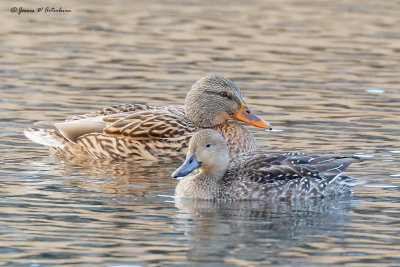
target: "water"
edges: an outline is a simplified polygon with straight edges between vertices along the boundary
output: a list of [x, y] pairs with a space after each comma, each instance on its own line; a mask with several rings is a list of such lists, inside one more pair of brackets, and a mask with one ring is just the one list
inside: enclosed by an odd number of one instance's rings
[[[229, 266], [275, 265], [280, 266], [396, 266], [400, 265], [400, 89], [400, 34], [399, 3], [395, 1], [294, 1], [187, 1], [183, 4], [177, 1], [52, 1], [45, 4], [72, 10], [67, 14], [11, 14], [11, 6], [36, 8], [44, 5], [43, 1], [1, 1], [2, 13], [0, 35], [0, 150], [0, 265], [5, 266], [126, 266], [192, 265]], [[208, 73], [218, 73], [236, 81], [242, 89], [247, 103], [278, 130], [268, 133], [251, 128], [265, 150], [277, 152], [301, 151], [324, 155], [357, 155], [364, 158], [363, 162], [351, 166], [347, 174], [370, 181], [369, 185], [356, 188], [353, 197], [314, 203], [247, 203], [219, 205], [192, 202], [176, 205], [171, 197], [176, 183], [169, 175], [180, 163], [112, 162], [64, 162], [51, 158], [46, 150], [24, 138], [22, 131], [37, 121], [61, 120], [69, 116], [85, 113], [107, 105], [130, 102], [156, 105], [181, 104], [191, 84]]]

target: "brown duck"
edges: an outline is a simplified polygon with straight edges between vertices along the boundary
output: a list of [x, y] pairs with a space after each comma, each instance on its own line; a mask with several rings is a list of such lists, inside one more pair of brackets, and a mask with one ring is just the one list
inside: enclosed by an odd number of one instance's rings
[[269, 124], [254, 114], [246, 105], [243, 99], [241, 91], [235, 83], [218, 75], [213, 75], [202, 78], [193, 85], [186, 98], [184, 106], [163, 106], [159, 107], [140, 104], [128, 104], [112, 106], [87, 114], [73, 117], [63, 122], [55, 123], [50, 129], [30, 128], [25, 131], [25, 135], [33, 141], [47, 147], [58, 155], [69, 157], [89, 157], [101, 159], [114, 159], [131, 158], [151, 160], [179, 157], [184, 157], [190, 139], [194, 132], [204, 128], [212, 128], [221, 133], [229, 147], [231, 154], [257, 150], [258, 145], [252, 134], [242, 126], [233, 122], [227, 122], [231, 119], [239, 120], [260, 128], [271, 129]]
[[[323, 157], [313, 156], [301, 153], [290, 153], [284, 154], [259, 152], [248, 152], [234, 155], [230, 158], [229, 149], [220, 133], [211, 129], [205, 129], [195, 133], [189, 144], [186, 161], [171, 175], [176, 178], [182, 177], [177, 186], [175, 192], [177, 198], [201, 199], [206, 200], [258, 200], [262, 199], [273, 200], [282, 200], [305, 199], [325, 196], [335, 194], [342, 194], [351, 191], [352, 187], [360, 183], [358, 180], [342, 174], [351, 163], [361, 161], [354, 157]], [[199, 173], [192, 175], [189, 174], [199, 168]]]

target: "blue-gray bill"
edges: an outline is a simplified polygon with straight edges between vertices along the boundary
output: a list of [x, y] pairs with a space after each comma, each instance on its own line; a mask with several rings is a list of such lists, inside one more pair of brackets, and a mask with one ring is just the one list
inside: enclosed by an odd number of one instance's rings
[[202, 163], [198, 161], [195, 155], [194, 154], [186, 158], [185, 162], [177, 169], [172, 173], [172, 177], [177, 178], [186, 176], [196, 169], [200, 167]]

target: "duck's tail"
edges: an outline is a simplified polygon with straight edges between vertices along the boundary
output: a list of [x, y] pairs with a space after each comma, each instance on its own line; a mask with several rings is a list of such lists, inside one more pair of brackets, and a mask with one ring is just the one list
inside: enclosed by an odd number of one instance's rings
[[329, 181], [330, 192], [337, 192], [341, 193], [350, 192], [353, 188], [362, 184], [366, 183], [366, 181], [355, 178], [343, 174], [339, 174], [341, 175], [338, 175], [333, 179]]
[[344, 174], [344, 172], [350, 164], [359, 162], [363, 161], [357, 157], [333, 157], [335, 158], [326, 159], [320, 158], [323, 160], [319, 161], [313, 162], [313, 166], [320, 171], [320, 175], [324, 176], [327, 180], [329, 189], [328, 192], [332, 192], [341, 193], [351, 192], [353, 188], [361, 184], [365, 184], [364, 180], [357, 179], [350, 176]]
[[36, 143], [40, 144], [49, 148], [56, 148], [60, 149], [64, 148], [67, 143], [67, 140], [60, 134], [57, 131], [53, 129], [52, 129], [31, 128], [24, 130], [24, 133], [27, 138]]
[[29, 128], [24, 131], [25, 136], [29, 139], [36, 143], [40, 144], [46, 147], [53, 153], [58, 156], [70, 158], [71, 157], [75, 158], [82, 156], [87, 156], [87, 152], [84, 147], [77, 144], [71, 142], [64, 137], [58, 130], [54, 129], [33, 128]]

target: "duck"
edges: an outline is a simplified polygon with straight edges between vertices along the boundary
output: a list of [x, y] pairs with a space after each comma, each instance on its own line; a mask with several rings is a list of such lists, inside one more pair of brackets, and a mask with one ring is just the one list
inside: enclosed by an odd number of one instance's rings
[[64, 121], [50, 124], [45, 127], [32, 127], [24, 131], [25, 136], [34, 142], [41, 144], [50, 149], [55, 155], [69, 158], [88, 158], [114, 160], [130, 158], [148, 160], [156, 160], [180, 158], [184, 158], [190, 139], [196, 131], [210, 127], [223, 135], [232, 155], [238, 153], [258, 150], [258, 144], [253, 135], [244, 127], [235, 121], [241, 121], [266, 130], [273, 129], [270, 124], [258, 116], [246, 105], [239, 87], [232, 81], [219, 75], [212, 74], [202, 78], [193, 84], [186, 97], [184, 105], [164, 106], [154, 106], [142, 104], [123, 104], [110, 106], [87, 114], [75, 116]]
[[289, 153], [270, 153], [263, 151], [244, 152], [230, 156], [229, 149], [222, 135], [213, 129], [204, 129], [195, 133], [189, 143], [186, 159], [183, 164], [172, 173], [172, 177], [180, 179], [175, 190], [175, 196], [177, 200], [187, 199], [217, 201], [248, 200], [272, 200], [285, 201], [321, 198], [331, 195], [351, 193], [353, 187], [359, 184], [359, 180], [343, 174], [346, 168], [352, 163], [361, 161], [356, 157], [337, 157], [315, 156], [299, 152]]

